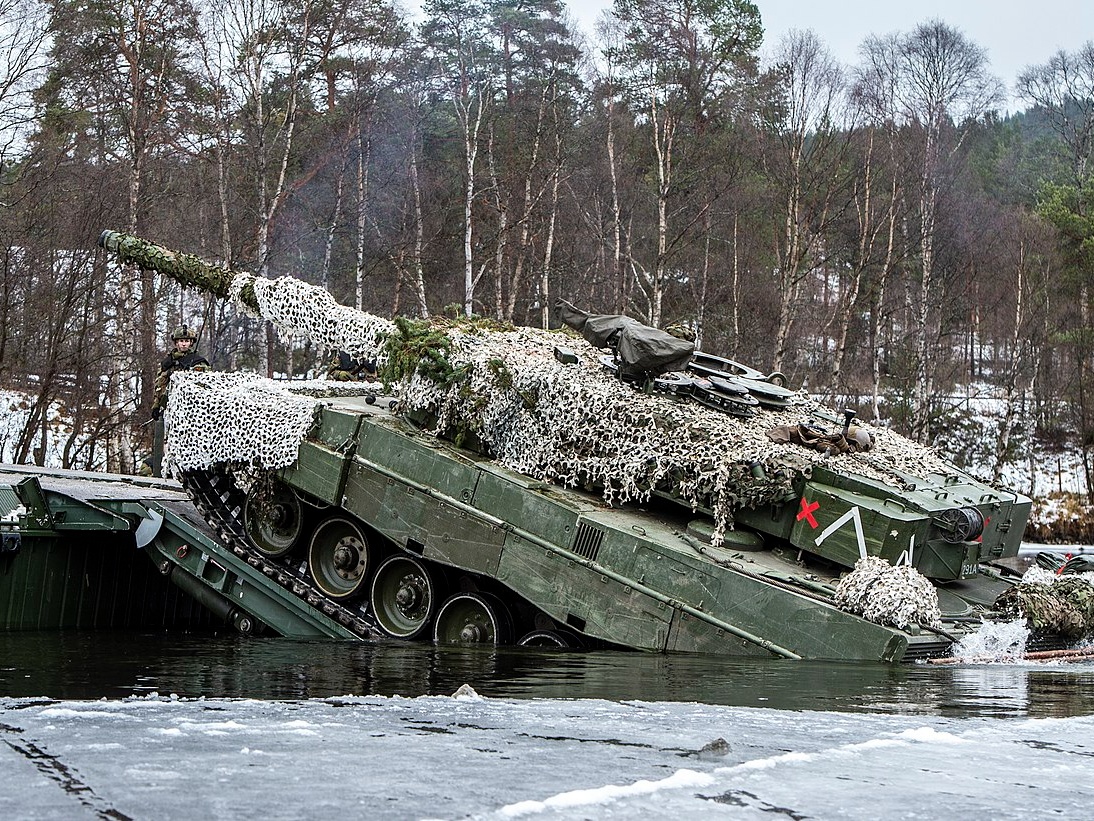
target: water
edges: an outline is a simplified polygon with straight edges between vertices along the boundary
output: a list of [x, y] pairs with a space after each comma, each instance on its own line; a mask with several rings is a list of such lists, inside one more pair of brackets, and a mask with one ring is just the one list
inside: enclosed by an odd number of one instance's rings
[[619, 652], [564, 652], [525, 648], [482, 649], [435, 646], [427, 643], [369, 643], [246, 638], [234, 636], [125, 633], [0, 633], [0, 696], [64, 699], [115, 699], [156, 693], [184, 698], [243, 698], [263, 700], [325, 699], [347, 695], [405, 696], [450, 695], [466, 684], [485, 697], [521, 699], [603, 699], [611, 701], [689, 702], [725, 706], [954, 717], [1065, 717], [1094, 715], [1094, 662], [1041, 664], [1021, 663], [892, 666]]
[[515, 648], [493, 650], [406, 643], [361, 643], [145, 633], [8, 633], [0, 639], [0, 818], [71, 819], [308, 818], [428, 819], [769, 817], [874, 819], [880, 817], [1055, 818], [1086, 820], [1094, 803], [1094, 663], [1039, 665], [1024, 663], [892, 666], [616, 652], [571, 653]]

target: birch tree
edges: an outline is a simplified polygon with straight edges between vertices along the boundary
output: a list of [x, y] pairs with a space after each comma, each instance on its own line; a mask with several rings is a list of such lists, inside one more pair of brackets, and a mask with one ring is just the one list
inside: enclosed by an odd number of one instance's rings
[[936, 259], [939, 199], [953, 176], [955, 158], [975, 122], [1001, 101], [1003, 89], [998, 79], [988, 72], [989, 63], [985, 50], [942, 21], [937, 20], [920, 25], [903, 39], [899, 53], [897, 95], [900, 116], [918, 132], [919, 177], [917, 186], [919, 229], [919, 284], [914, 316], [915, 368], [912, 434], [924, 442], [928, 438], [932, 404], [935, 345], [940, 333], [938, 307], [946, 296]]
[[1021, 98], [1041, 108], [1047, 115], [1059, 138], [1061, 153], [1071, 172], [1071, 183], [1080, 187], [1089, 176], [1091, 159], [1094, 152], [1094, 41], [1088, 41], [1075, 52], [1058, 51], [1046, 64], [1027, 67], [1017, 78], [1016, 91]]
[[875, 116], [892, 123], [900, 132], [900, 146], [914, 166], [914, 208], [918, 226], [916, 244], [918, 272], [909, 292], [913, 368], [911, 399], [911, 434], [922, 441], [928, 440], [933, 402], [935, 362], [941, 329], [939, 309], [947, 295], [946, 273], [938, 268], [937, 249], [940, 234], [939, 207], [941, 197], [950, 187], [959, 166], [958, 156], [972, 127], [1002, 99], [1003, 89], [998, 79], [989, 73], [987, 53], [958, 30], [937, 19], [917, 26], [912, 32], [888, 38], [868, 38], [863, 47], [866, 61], [874, 66], [886, 91], [875, 101], [890, 108], [877, 111]]
[[[871, 399], [872, 419], [879, 423], [881, 418], [881, 387], [884, 361], [890, 352], [883, 342], [883, 330], [887, 318], [886, 298], [899, 270], [905, 265], [908, 256], [907, 215], [904, 205], [907, 175], [901, 165], [902, 148], [898, 123], [897, 89], [900, 78], [899, 71], [900, 35], [867, 38], [861, 49], [862, 60], [856, 68], [852, 96], [860, 118], [869, 130], [868, 144], [860, 177], [856, 182], [856, 212], [858, 260], [869, 266], [876, 242], [881, 257], [870, 279], [868, 298], [869, 311], [868, 340], [871, 364]], [[882, 207], [878, 207], [880, 169], [889, 175]], [[836, 363], [842, 368], [842, 350]]]
[[463, 312], [468, 317], [474, 313], [477, 286], [485, 270], [485, 262], [476, 270], [474, 247], [476, 232], [474, 207], [479, 188], [478, 182], [480, 141], [484, 123], [492, 110], [497, 87], [496, 60], [484, 33], [487, 28], [486, 5], [480, 0], [426, 0], [422, 7], [427, 21], [422, 26], [422, 37], [427, 47], [427, 54], [434, 67], [434, 82], [450, 103], [458, 124], [462, 144], [463, 220]]
[[[271, 271], [274, 226], [289, 196], [313, 177], [318, 166], [300, 164], [296, 143], [298, 128], [305, 113], [315, 110], [308, 81], [317, 71], [313, 46], [313, 29], [317, 14], [328, 7], [320, 1], [290, 4], [281, 0], [229, 0], [224, 7], [225, 35], [235, 60], [229, 77], [233, 85], [232, 94], [238, 101], [238, 126], [242, 152], [239, 160], [245, 168], [242, 176], [251, 190], [244, 192], [253, 216], [247, 228], [249, 254], [259, 275], [268, 276]], [[273, 376], [274, 331], [268, 323], [263, 323], [256, 366], [265, 376]]]
[[792, 31], [783, 38], [776, 52], [776, 72], [781, 78], [779, 117], [769, 126], [776, 139], [765, 155], [765, 169], [777, 195], [779, 220], [773, 231], [776, 287], [779, 298], [772, 367], [775, 372], [784, 370], [792, 327], [797, 317], [800, 292], [806, 282], [828, 274], [824, 269], [830, 252], [830, 226], [847, 205], [849, 176], [846, 162], [854, 124], [845, 105], [845, 83], [842, 69], [813, 31]]
[[[491, 8], [494, 49], [499, 61], [499, 92], [487, 146], [491, 186], [497, 214], [496, 238], [494, 251], [495, 307], [496, 317], [513, 321], [518, 298], [530, 289], [539, 305], [539, 322], [547, 327], [551, 300], [550, 270], [554, 251], [554, 227], [557, 223], [558, 194], [564, 169], [566, 134], [571, 130], [580, 84], [576, 71], [578, 53], [562, 17], [562, 4], [557, 0], [495, 0]], [[532, 282], [532, 271], [539, 267], [539, 277]]]
[[[703, 171], [680, 161], [680, 156], [703, 139], [711, 107], [751, 73], [762, 37], [759, 9], [747, 0], [615, 0], [614, 13], [624, 27], [624, 42], [619, 62], [632, 111], [648, 135], [654, 170], [652, 185], [655, 245], [648, 254], [630, 256], [629, 261], [644, 301], [639, 310], [646, 321], [655, 326], [661, 323], [665, 291], [675, 255], [681, 250], [683, 235], [673, 221]], [[682, 184], [689, 174], [691, 185]]]

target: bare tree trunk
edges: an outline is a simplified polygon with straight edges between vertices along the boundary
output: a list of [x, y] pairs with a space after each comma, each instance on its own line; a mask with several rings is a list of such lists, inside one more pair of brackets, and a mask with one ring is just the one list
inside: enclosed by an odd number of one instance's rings
[[561, 155], [561, 135], [558, 130], [556, 120], [556, 138], [555, 167], [553, 177], [551, 202], [540, 289], [540, 297], [542, 304], [542, 326], [545, 330], [550, 327], [550, 276], [551, 272], [557, 219], [562, 160]]
[[853, 309], [860, 291], [863, 274], [873, 254], [873, 246], [877, 230], [873, 226], [873, 131], [869, 136], [865, 160], [863, 186], [860, 200], [856, 196], [856, 203], [858, 216], [859, 238], [856, 260], [849, 273], [849, 281], [842, 298], [840, 308], [837, 312], [838, 323], [835, 349], [828, 395], [833, 397], [839, 391], [847, 350], [847, 344]]
[[709, 208], [703, 214], [704, 243], [703, 254], [703, 261], [700, 276], [700, 289], [696, 309], [695, 337], [694, 342], [696, 351], [702, 350], [703, 336], [705, 328], [706, 308], [709, 288], [711, 257], [711, 239], [712, 229]]
[[48, 371], [41, 375], [37, 393], [27, 412], [27, 417], [22, 429], [19, 433], [13, 448], [13, 462], [17, 464], [26, 464], [31, 458], [34, 465], [45, 466], [44, 454], [34, 453], [34, 439], [38, 431], [47, 420], [50, 398], [53, 394], [56, 373]]
[[[230, 136], [225, 136], [222, 130], [218, 136], [216, 151], [218, 194], [220, 213], [220, 235], [222, 264], [226, 267], [230, 267], [232, 260], [232, 245], [229, 200], [228, 163], [228, 147], [230, 143]], [[211, 295], [207, 295], [205, 301], [204, 316], [208, 317], [206, 338], [211, 342], [217, 338], [217, 311], [222, 301]], [[238, 370], [238, 348], [233, 344], [230, 348], [229, 370]], [[229, 128], [226, 120], [223, 125], [226, 132]]]
[[[268, 177], [273, 146], [267, 143], [266, 113], [264, 101], [264, 88], [268, 56], [262, 52], [249, 55], [251, 68], [248, 80], [252, 83], [251, 103], [255, 106], [255, 117], [257, 124], [257, 180], [260, 214], [257, 235], [257, 249], [258, 273], [263, 276], [270, 276], [270, 232], [281, 207], [289, 193], [287, 183], [289, 163], [293, 154], [295, 133], [299, 112], [300, 74], [309, 27], [309, 17], [304, 15], [303, 29], [296, 33], [297, 48], [289, 55], [286, 85], [288, 93], [282, 122], [279, 127], [282, 142], [276, 177], [271, 190]], [[272, 360], [276, 336], [270, 323], [264, 322], [264, 343], [260, 349], [259, 371], [272, 378]]]
[[620, 314], [624, 312], [627, 302], [627, 289], [625, 285], [626, 273], [623, 264], [622, 232], [618, 175], [616, 164], [615, 150], [614, 106], [609, 96], [607, 120], [606, 148], [610, 173], [612, 202], [611, 207], [613, 240], [612, 251], [613, 272], [617, 282], [617, 287], [615, 311]]
[[[139, 371], [143, 378], [145, 397], [149, 397], [154, 379], [152, 354], [155, 307], [151, 273], [139, 271], [130, 266], [122, 266], [119, 272], [120, 279], [118, 293], [113, 365], [115, 380], [111, 409], [121, 422], [112, 430], [110, 454], [113, 458], [107, 470], [130, 474], [135, 468], [131, 419], [140, 399], [134, 388], [132, 378]], [[126, 140], [129, 151], [128, 208], [127, 231], [136, 234], [148, 135], [139, 130], [147, 115], [145, 97], [143, 56], [146, 25], [144, 9], [135, 7], [133, 19], [134, 37], [127, 37], [124, 31], [118, 36], [118, 50], [127, 65], [128, 85], [128, 114]]]
[[872, 302], [871, 344], [872, 356], [872, 400], [871, 404], [872, 418], [875, 424], [881, 422], [880, 402], [883, 350], [881, 339], [883, 327], [883, 315], [885, 295], [889, 279], [893, 270], [896, 253], [897, 221], [897, 179], [894, 173], [890, 190], [890, 207], [888, 217], [888, 233], [884, 261], [878, 277]]
[[330, 219], [327, 226], [320, 280], [320, 285], [325, 289], [329, 289], [334, 243], [341, 220], [344, 197], [345, 180], [349, 158], [348, 157], [348, 149], [349, 139], [344, 139], [342, 145], [341, 160], [335, 182], [335, 198]]
[[494, 151], [495, 145], [495, 132], [491, 123], [487, 143], [487, 166], [494, 197], [495, 207], [498, 216], [497, 237], [495, 244], [494, 262], [495, 284], [495, 317], [500, 320], [504, 317], [504, 290], [507, 277], [503, 274], [508, 240], [509, 222], [508, 208], [497, 173]]
[[[222, 8], [216, 11], [210, 10], [210, 19], [207, 25], [207, 36], [199, 38], [197, 45], [204, 74], [203, 81], [210, 95], [209, 104], [216, 116], [212, 126], [212, 150], [217, 183], [218, 215], [218, 243], [221, 265], [230, 268], [233, 264], [230, 193], [233, 185], [230, 180], [230, 162], [234, 135], [233, 118], [225, 79], [228, 73], [226, 63], [235, 58], [227, 56], [233, 51], [227, 44], [240, 31], [228, 22], [237, 24], [241, 21]], [[229, 370], [238, 369], [238, 346], [220, 338], [223, 327], [228, 324], [229, 303], [205, 293], [202, 298], [203, 333], [208, 344], [209, 357], [212, 362], [221, 354], [220, 343], [226, 342]]]
[[1000, 421], [997, 435], [995, 459], [992, 476], [992, 483], [1000, 483], [1005, 466], [1016, 414], [1016, 392], [1019, 376], [1025, 363], [1025, 354], [1027, 347], [1023, 339], [1023, 331], [1025, 327], [1025, 294], [1027, 286], [1025, 273], [1026, 255], [1025, 241], [1019, 245], [1019, 256], [1016, 262], [1015, 297], [1015, 307], [1013, 333], [1010, 341], [1013, 346], [1013, 354], [1006, 370], [1004, 388], [1004, 415]]
[[521, 229], [518, 249], [515, 257], [512, 276], [509, 286], [508, 300], [503, 318], [512, 322], [515, 314], [516, 303], [524, 276], [524, 266], [531, 250], [532, 211], [542, 192], [538, 192], [533, 197], [532, 176], [538, 163], [547, 101], [553, 85], [548, 83], [541, 95], [537, 112], [537, 123], [531, 151], [525, 172], [523, 201], [520, 219]]
[[464, 314], [468, 317], [472, 316], [474, 309], [474, 294], [477, 281], [473, 266], [473, 209], [475, 190], [475, 171], [478, 149], [478, 134], [481, 127], [485, 104], [480, 96], [473, 114], [469, 105], [465, 113], [464, 136], [465, 185], [464, 192], [464, 235], [463, 242], [464, 264]]
[[655, 92], [651, 96], [650, 112], [658, 174], [657, 212], [658, 219], [657, 238], [657, 256], [650, 284], [648, 320], [653, 327], [660, 327], [664, 286], [666, 276], [669, 224], [668, 203], [673, 181], [673, 156], [675, 121], [668, 111], [663, 113], [663, 121], [659, 121]]
[[423, 263], [424, 229], [420, 183], [418, 174], [417, 153], [417, 139], [416, 134], [411, 149], [411, 181], [414, 198], [415, 224], [415, 239], [413, 267], [415, 289], [420, 315], [424, 318], [430, 316], [426, 298]]
[[740, 344], [740, 303], [742, 292], [742, 282], [740, 272], [739, 249], [739, 214], [735, 211], [733, 217], [732, 287], [733, 301], [732, 326], [733, 339], [732, 356], [736, 356], [739, 352]]
[[[268, 237], [271, 217], [269, 203], [267, 175], [269, 159], [267, 153], [265, 129], [262, 125], [265, 121], [265, 105], [261, 88], [261, 73], [255, 81], [259, 87], [254, 101], [257, 121], [260, 125], [257, 134], [257, 175], [258, 199], [264, 211], [260, 218], [257, 230], [257, 258], [259, 266], [259, 274], [266, 276], [269, 270], [268, 259]], [[272, 376], [270, 357], [270, 337], [266, 321], [259, 320], [262, 337], [259, 349], [258, 371], [268, 378]]]
[[354, 280], [355, 286], [355, 307], [360, 311], [363, 306], [363, 290], [365, 259], [365, 250], [368, 202], [369, 194], [370, 140], [366, 140], [364, 133], [360, 130], [358, 134], [356, 178], [357, 217], [356, 222], [356, 259]]
[[794, 319], [794, 306], [797, 300], [798, 284], [800, 280], [799, 269], [802, 263], [801, 235], [799, 228], [801, 191], [801, 148], [805, 135], [800, 135], [792, 149], [792, 178], [785, 204], [782, 248], [776, 243], [775, 251], [779, 269], [779, 310], [776, 328], [772, 366], [773, 371], [782, 371], [791, 327]]
[[932, 403], [933, 360], [931, 338], [931, 328], [932, 304], [935, 299], [934, 286], [934, 244], [936, 194], [932, 184], [925, 179], [920, 201], [922, 224], [922, 233], [920, 241], [921, 269], [918, 298], [914, 314], [915, 324], [915, 347], [916, 365], [912, 425], [912, 434], [917, 441], [926, 442], [928, 438]]
[[[782, 230], [775, 232], [774, 249], [778, 275], [779, 310], [775, 332], [772, 369], [780, 372], [785, 369], [793, 326], [796, 322], [803, 282], [822, 267], [821, 251], [825, 241], [833, 201], [846, 180], [845, 159], [854, 129], [853, 118], [843, 118], [844, 81], [839, 67], [829, 51], [812, 32], [793, 31], [780, 42], [778, 59], [784, 68], [783, 77], [786, 104], [775, 130], [778, 149], [769, 167], [776, 183], [782, 209]], [[821, 377], [822, 383], [829, 381], [826, 375]]]

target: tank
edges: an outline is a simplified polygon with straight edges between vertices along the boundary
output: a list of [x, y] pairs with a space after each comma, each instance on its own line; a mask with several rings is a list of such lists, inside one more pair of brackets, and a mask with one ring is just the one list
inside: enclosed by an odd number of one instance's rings
[[986, 485], [890, 430], [866, 426], [784, 386], [785, 379], [707, 354], [693, 352], [678, 371], [637, 371], [620, 360], [620, 345], [599, 348], [571, 329], [546, 331], [479, 321], [385, 319], [339, 305], [324, 291], [290, 276], [273, 280], [221, 268], [129, 235], [105, 231], [98, 242], [119, 262], [135, 264], [230, 300], [289, 335], [306, 335], [316, 346], [376, 364], [375, 382], [277, 381], [239, 373], [179, 373], [172, 377], [167, 412], [166, 462], [227, 546], [289, 591], [366, 638], [577, 648], [614, 648], [896, 663], [945, 653], [985, 619], [1002, 618], [991, 605], [1016, 582], [1005, 561], [1017, 554], [1031, 505], [1023, 495]]

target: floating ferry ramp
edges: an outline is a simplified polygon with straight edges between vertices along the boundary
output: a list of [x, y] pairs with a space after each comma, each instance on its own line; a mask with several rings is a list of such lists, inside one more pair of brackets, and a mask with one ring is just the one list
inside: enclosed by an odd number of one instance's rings
[[292, 594], [294, 580], [291, 568], [275, 573], [227, 546], [210, 529], [179, 484], [161, 479], [0, 464], [0, 630], [215, 628], [225, 624], [245, 634], [268, 632], [296, 638], [361, 638], [361, 626], [342, 612], [323, 613], [322, 602], [311, 603]]

